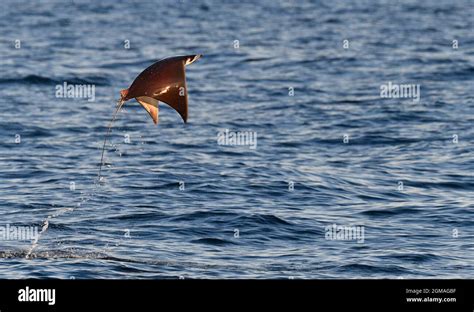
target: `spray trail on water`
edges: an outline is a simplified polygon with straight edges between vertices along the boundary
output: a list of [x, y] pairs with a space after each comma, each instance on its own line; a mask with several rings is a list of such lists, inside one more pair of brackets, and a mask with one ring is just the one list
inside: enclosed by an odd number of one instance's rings
[[[36, 237], [33, 242], [30, 248], [26, 254], [25, 259], [31, 259], [32, 253], [37, 248], [40, 239], [43, 234], [48, 230], [49, 226], [50, 220], [66, 213], [74, 211], [74, 208], [66, 208], [58, 210], [55, 214], [49, 215], [43, 222], [43, 225], [41, 230]], [[103, 162], [104, 153], [107, 139], [110, 134], [111, 129], [117, 115], [125, 101], [119, 100], [118, 104], [111, 121], [110, 122], [105, 136], [102, 150], [101, 159], [98, 176], [98, 179], [96, 183], [94, 183], [95, 186], [91, 195], [87, 200], [82, 200], [83, 203], [91, 199], [98, 187], [101, 180], [101, 173]]]

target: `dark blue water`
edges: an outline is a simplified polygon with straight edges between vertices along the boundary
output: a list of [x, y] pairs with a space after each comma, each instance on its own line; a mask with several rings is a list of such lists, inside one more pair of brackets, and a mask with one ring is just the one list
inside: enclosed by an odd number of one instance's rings
[[[474, 83], [473, 1], [412, 1], [181, 1], [2, 1], [0, 5], [1, 104], [0, 123], [0, 225], [46, 227], [38, 242], [0, 239], [0, 278], [474, 278]], [[137, 103], [130, 101], [120, 113], [107, 146], [104, 184], [94, 185], [99, 163], [102, 141], [121, 89], [125, 89], [143, 69], [163, 57], [201, 53], [205, 56], [186, 68], [189, 97], [189, 123], [184, 125], [178, 113], [162, 104], [157, 127]], [[419, 103], [410, 98], [380, 98], [380, 86], [389, 82], [421, 85]], [[257, 132], [258, 147], [217, 145], [217, 133], [224, 130]], [[95, 85], [95, 101], [55, 97], [55, 86], [62, 83]], [[326, 225], [363, 226], [364, 242], [325, 239]], [[15, 48], [15, 40], [21, 40], [21, 48]], [[458, 49], [453, 48], [453, 40], [458, 40]], [[342, 41], [349, 40], [347, 50]], [[129, 40], [130, 50], [123, 46]]]

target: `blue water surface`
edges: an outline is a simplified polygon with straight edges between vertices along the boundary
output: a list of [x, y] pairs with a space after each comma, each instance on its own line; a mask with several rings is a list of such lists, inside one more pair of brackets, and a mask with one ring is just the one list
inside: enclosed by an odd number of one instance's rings
[[[147, 278], [474, 278], [474, 37], [474, 4], [471, 0], [389, 1], [272, 1], [187, 1], [6, 1], [0, 1], [0, 95], [0, 225], [45, 228], [38, 241], [0, 240], [0, 278], [110, 278], [114, 279]], [[163, 57], [201, 53], [205, 56], [186, 68], [190, 115], [186, 125], [172, 108], [161, 105], [158, 127], [135, 101], [128, 102], [117, 118], [106, 152], [103, 184], [95, 184], [103, 139], [121, 89], [125, 89], [142, 70]], [[218, 145], [217, 136], [223, 130], [257, 133], [257, 147]], [[420, 98], [381, 98], [380, 86], [387, 83], [420, 85]], [[56, 86], [64, 83], [94, 85], [96, 99], [55, 97]], [[364, 240], [327, 240], [327, 225], [364, 227]]]

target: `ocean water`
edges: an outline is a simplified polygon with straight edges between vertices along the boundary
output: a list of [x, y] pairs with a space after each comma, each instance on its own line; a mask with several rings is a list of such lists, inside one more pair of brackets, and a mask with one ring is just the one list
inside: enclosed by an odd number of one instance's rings
[[[4, 1], [0, 2], [0, 71], [0, 227], [33, 227], [41, 233], [37, 241], [0, 239], [0, 278], [125, 279], [197, 278], [320, 279], [347, 278], [474, 278], [474, 37], [474, 3], [468, 0], [396, 1], [131, 1]], [[186, 68], [189, 97], [189, 122], [185, 125], [175, 111], [161, 104], [160, 123], [156, 127], [145, 111], [134, 101], [128, 102], [118, 116], [106, 150], [103, 183], [95, 184], [104, 134], [120, 94], [144, 68], [164, 57], [202, 53], [204, 57]], [[218, 133], [226, 130], [257, 133], [257, 147], [218, 145]], [[420, 98], [381, 98], [381, 86], [389, 83], [420, 85]], [[95, 98], [56, 98], [56, 86], [65, 83], [94, 85]], [[328, 226], [357, 228], [361, 237], [328, 237]]]

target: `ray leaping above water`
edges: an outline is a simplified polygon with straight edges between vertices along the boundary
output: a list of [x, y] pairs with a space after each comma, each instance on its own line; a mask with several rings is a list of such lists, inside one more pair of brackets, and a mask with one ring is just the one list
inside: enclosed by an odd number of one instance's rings
[[121, 91], [121, 97], [120, 104], [134, 98], [145, 108], [152, 118], [156, 125], [158, 122], [158, 114], [159, 110], [158, 105], [159, 101], [166, 103], [178, 112], [186, 124], [188, 113], [188, 102], [185, 75], [185, 66], [192, 63], [201, 57], [201, 55], [189, 55], [187, 56], [180, 56], [164, 59], [155, 63], [143, 71], [133, 82], [129, 88]]
[[104, 141], [98, 177], [100, 182], [101, 176], [101, 172], [106, 141], [111, 129], [113, 123], [120, 108], [129, 100], [135, 98], [140, 105], [149, 113], [155, 124], [158, 124], [159, 109], [158, 105], [160, 101], [166, 103], [179, 113], [185, 123], [187, 122], [188, 114], [188, 100], [186, 87], [185, 70], [185, 66], [190, 64], [199, 59], [203, 55], [197, 55], [177, 56], [164, 59], [157, 62], [151, 65], [138, 75], [128, 89], [120, 90], [121, 98], [118, 103], [117, 108], [109, 125]]

